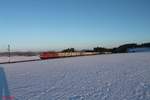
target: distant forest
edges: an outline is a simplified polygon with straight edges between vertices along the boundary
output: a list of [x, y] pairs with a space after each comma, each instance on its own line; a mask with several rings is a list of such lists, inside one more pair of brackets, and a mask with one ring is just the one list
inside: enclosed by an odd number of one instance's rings
[[[59, 52], [99, 52], [99, 54], [110, 53], [127, 53], [128, 49], [131, 48], [150, 48], [150, 43], [137, 44], [135, 43], [132, 43], [128, 44], [124, 44], [118, 47], [112, 48], [107, 48], [98, 46], [93, 48], [94, 49], [89, 49], [77, 50], [74, 48], [68, 48], [61, 51]], [[35, 56], [40, 54], [42, 52], [11, 52], [11, 56]], [[1, 51], [0, 56], [7, 56], [10, 54], [7, 52], [2, 52]]]
[[[132, 43], [128, 44], [124, 44], [118, 47], [112, 48], [99, 47], [98, 45], [98, 47], [94, 47], [94, 48], [90, 50], [89, 48], [88, 50], [86, 49], [80, 51], [84, 52], [99, 52], [101, 54], [108, 52], [111, 53], [127, 53], [127, 50], [130, 48], [144, 48], [142, 47], [146, 48], [144, 47], [150, 48], [150, 43], [137, 44], [135, 43]], [[73, 52], [78, 51], [73, 48], [67, 48], [69, 49], [65, 49], [61, 52]]]

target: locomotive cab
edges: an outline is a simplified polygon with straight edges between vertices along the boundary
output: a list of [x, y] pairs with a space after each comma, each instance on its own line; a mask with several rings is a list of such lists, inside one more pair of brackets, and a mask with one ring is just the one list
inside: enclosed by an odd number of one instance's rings
[[58, 55], [58, 53], [54, 52], [44, 52], [40, 54], [40, 58], [43, 59], [47, 59], [56, 58], [60, 57]]

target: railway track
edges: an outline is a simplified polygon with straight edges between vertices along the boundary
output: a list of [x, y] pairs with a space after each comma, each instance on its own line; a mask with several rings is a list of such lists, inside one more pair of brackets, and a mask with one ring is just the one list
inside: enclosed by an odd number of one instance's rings
[[[27, 62], [40, 61], [48, 60], [57, 59], [67, 58], [74, 57], [87, 56], [94, 56], [92, 55], [79, 55], [77, 56], [71, 56], [59, 57], [46, 59], [42, 59], [38, 58], [40, 59], [27, 60], [16, 61], [6, 62], [0, 62], [0, 64], [7, 64], [20, 63]], [[95, 55], [95, 54], [94, 53], [94, 55]]]

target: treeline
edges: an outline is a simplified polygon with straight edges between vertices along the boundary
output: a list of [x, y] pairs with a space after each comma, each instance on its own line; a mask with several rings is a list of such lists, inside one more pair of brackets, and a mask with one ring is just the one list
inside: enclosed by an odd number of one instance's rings
[[150, 48], [150, 43], [146, 43], [140, 44], [132, 43], [134, 44], [125, 44], [120, 46], [116, 48], [114, 48], [112, 49], [112, 53], [124, 53], [128, 52], [128, 49], [131, 48]]
[[[124, 53], [128, 52], [128, 49], [131, 48], [137, 48], [150, 47], [150, 43], [146, 43], [140, 44], [133, 43], [129, 44], [124, 44], [118, 47], [112, 48], [99, 47], [95, 47], [92, 49], [85, 49], [80, 51], [85, 52], [98, 52], [102, 54], [105, 53]], [[68, 48], [61, 51], [64, 52], [73, 52], [78, 51], [73, 48]]]
[[68, 48], [61, 51], [62, 52], [73, 52], [77, 51], [73, 48]]

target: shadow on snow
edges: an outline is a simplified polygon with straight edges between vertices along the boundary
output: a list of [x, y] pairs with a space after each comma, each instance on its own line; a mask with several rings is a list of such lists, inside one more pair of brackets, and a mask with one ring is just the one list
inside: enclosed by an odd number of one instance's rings
[[[0, 67], [0, 100], [13, 100], [10, 98], [10, 93], [8, 87], [7, 81], [5, 73], [4, 68]], [[8, 99], [8, 98], [9, 98], [10, 99]]]

